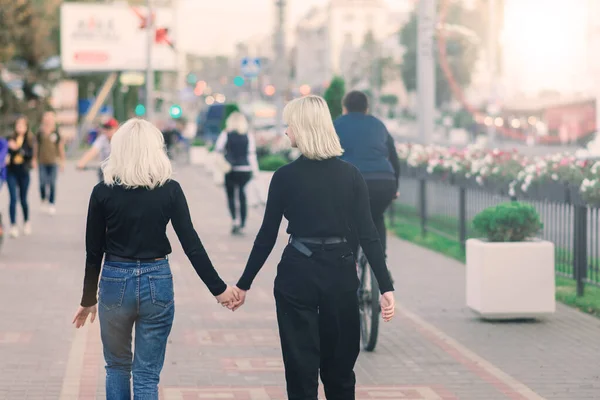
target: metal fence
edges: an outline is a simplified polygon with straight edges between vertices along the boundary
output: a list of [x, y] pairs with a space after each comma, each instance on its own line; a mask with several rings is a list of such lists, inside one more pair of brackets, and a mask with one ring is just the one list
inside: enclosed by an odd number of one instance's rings
[[504, 202], [515, 200], [532, 203], [538, 211], [544, 226], [541, 237], [555, 244], [555, 262], [557, 275], [574, 279], [577, 283], [577, 294], [582, 297], [586, 283], [600, 287], [599, 221], [599, 208], [550, 200], [533, 200], [510, 197], [489, 191], [482, 187], [468, 187], [453, 185], [446, 182], [406, 177], [400, 177], [400, 198], [390, 207], [390, 217], [393, 223], [411, 224], [420, 227], [422, 236], [430, 232], [454, 240], [461, 245], [464, 253], [466, 239], [476, 236], [471, 223], [475, 215], [488, 207]]

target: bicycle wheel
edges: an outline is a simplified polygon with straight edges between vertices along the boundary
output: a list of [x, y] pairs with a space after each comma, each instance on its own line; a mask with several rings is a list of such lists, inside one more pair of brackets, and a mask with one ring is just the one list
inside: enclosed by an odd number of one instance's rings
[[374, 350], [376, 346], [378, 335], [379, 319], [380, 307], [378, 299], [379, 289], [377, 281], [362, 249], [358, 250], [358, 272], [360, 283], [358, 294], [361, 329], [361, 341], [364, 350], [370, 352]]

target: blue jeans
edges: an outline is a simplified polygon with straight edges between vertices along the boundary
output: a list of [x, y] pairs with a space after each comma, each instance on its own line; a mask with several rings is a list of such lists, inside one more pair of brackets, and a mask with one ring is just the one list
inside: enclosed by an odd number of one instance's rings
[[16, 217], [17, 205], [19, 200], [22, 208], [24, 221], [27, 222], [29, 219], [29, 210], [27, 198], [30, 179], [30, 173], [28, 168], [23, 165], [15, 165], [17, 166], [12, 166], [7, 169], [7, 183], [9, 190], [10, 199], [9, 210], [11, 226], [16, 224]]
[[48, 165], [39, 165], [39, 176], [40, 190], [41, 200], [45, 201], [47, 197], [47, 189], [49, 190], [48, 199], [50, 204], [55, 204], [55, 189], [56, 185], [57, 173], [58, 166], [55, 164], [50, 164]]
[[[105, 262], [101, 275], [99, 286], [99, 319], [106, 366], [106, 400], [131, 400], [130, 380], [133, 374], [133, 394], [135, 400], [158, 400], [158, 385], [160, 375], [164, 362], [167, 340], [171, 330], [174, 317], [174, 295], [172, 274], [167, 259], [148, 263], [138, 263]], [[135, 325], [135, 354], [132, 353], [132, 332]]]

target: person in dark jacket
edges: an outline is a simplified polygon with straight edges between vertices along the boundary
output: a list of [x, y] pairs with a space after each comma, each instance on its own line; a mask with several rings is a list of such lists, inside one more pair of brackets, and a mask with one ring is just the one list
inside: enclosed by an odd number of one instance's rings
[[386, 210], [392, 202], [398, 195], [398, 183], [400, 171], [400, 164], [395, 146], [394, 140], [383, 123], [375, 117], [367, 114], [368, 110], [368, 98], [363, 92], [353, 91], [347, 94], [343, 101], [343, 115], [334, 120], [334, 125], [344, 152], [341, 159], [350, 163], [357, 167], [366, 181], [369, 193], [371, 212], [385, 252], [386, 246], [386, 230], [384, 216]]
[[[0, 162], [0, 190], [1, 190], [7, 177], [7, 169], [6, 165], [8, 156], [8, 142], [6, 138], [0, 136], [0, 160], [5, 160], [2, 162]], [[0, 214], [0, 245], [1, 245], [4, 233], [3, 220], [1, 212]]]
[[[246, 186], [252, 178], [253, 174], [257, 174], [259, 169], [256, 154], [256, 147], [253, 135], [248, 133], [248, 122], [245, 116], [239, 112], [233, 112], [227, 119], [225, 129], [218, 138], [215, 145], [215, 151], [223, 153], [227, 162], [231, 165], [231, 169], [225, 176], [225, 185], [229, 209], [232, 220], [232, 234], [242, 234], [245, 226], [247, 215], [247, 209]], [[235, 201], [235, 193], [237, 189], [239, 200], [239, 222], [237, 219], [237, 213]]]
[[9, 212], [11, 225], [10, 236], [14, 238], [19, 237], [19, 230], [17, 226], [16, 215], [18, 202], [20, 203], [23, 214], [23, 233], [28, 236], [33, 232], [29, 220], [28, 194], [30, 181], [30, 171], [34, 165], [34, 138], [29, 129], [29, 125], [26, 117], [22, 116], [15, 121], [13, 134], [8, 139], [9, 156], [7, 166], [7, 183], [9, 188], [10, 198]]
[[264, 219], [243, 273], [237, 284], [238, 300], [233, 300], [234, 310], [242, 305], [253, 281], [275, 245], [283, 215], [289, 222], [287, 231], [291, 236], [278, 267], [274, 285], [277, 316], [287, 384], [287, 393], [290, 400], [317, 400], [319, 372], [328, 399], [354, 399], [356, 379], [353, 369], [360, 350], [360, 323], [357, 291], [358, 283], [355, 258], [347, 240], [351, 225], [357, 228], [361, 245], [376, 277], [382, 295], [380, 301], [383, 320], [388, 321], [393, 318], [395, 301], [391, 282], [377, 231], [371, 218], [367, 187], [359, 171], [352, 165], [338, 158], [343, 152], [334, 128], [327, 104], [323, 98], [316, 96], [307, 96], [289, 102], [284, 111], [284, 119], [289, 127], [286, 132], [293, 147], [297, 147], [303, 155], [298, 159], [278, 169], [271, 180]]

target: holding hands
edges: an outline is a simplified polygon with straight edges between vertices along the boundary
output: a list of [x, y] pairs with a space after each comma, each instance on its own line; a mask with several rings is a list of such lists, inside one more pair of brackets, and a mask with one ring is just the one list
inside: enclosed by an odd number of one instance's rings
[[244, 304], [246, 295], [246, 291], [238, 288], [239, 287], [232, 287], [228, 285], [226, 290], [221, 294], [216, 297], [217, 301], [224, 307], [226, 307], [234, 312]]

